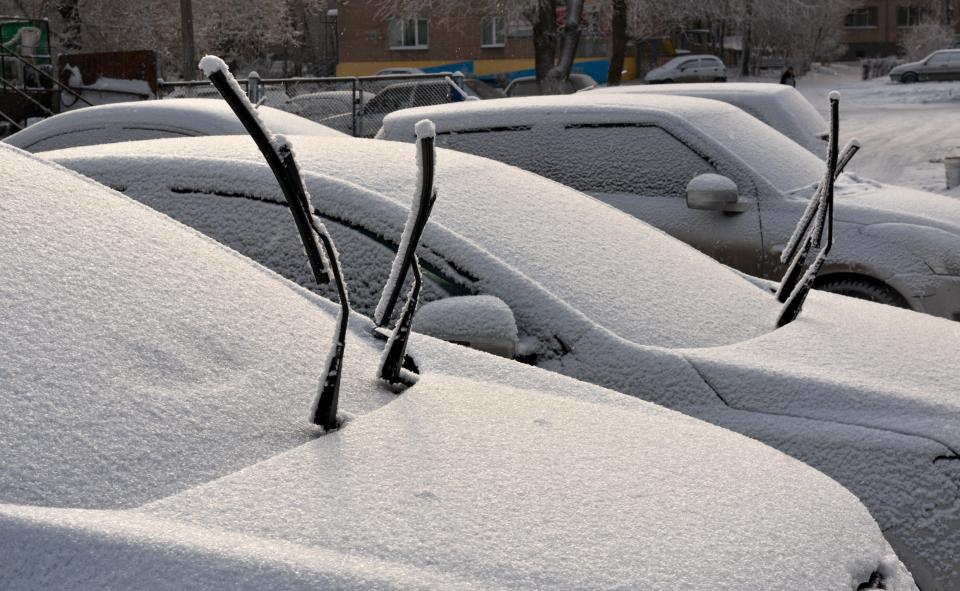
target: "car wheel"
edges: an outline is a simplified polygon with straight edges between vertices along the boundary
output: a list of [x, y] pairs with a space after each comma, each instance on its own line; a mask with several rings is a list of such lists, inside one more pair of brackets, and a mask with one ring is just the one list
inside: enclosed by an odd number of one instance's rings
[[902, 308], [909, 308], [905, 299], [893, 289], [879, 282], [865, 278], [849, 277], [831, 278], [827, 276], [815, 286], [820, 290]]
[[714, 82], [727, 82], [727, 78], [725, 77], [719, 77], [714, 79]]
[[661, 83], [668, 84], [674, 83], [674, 80], [669, 78], [661, 81]]
[[901, 77], [901, 81], [906, 84], [918, 82], [918, 74], [911, 72], [905, 74]]

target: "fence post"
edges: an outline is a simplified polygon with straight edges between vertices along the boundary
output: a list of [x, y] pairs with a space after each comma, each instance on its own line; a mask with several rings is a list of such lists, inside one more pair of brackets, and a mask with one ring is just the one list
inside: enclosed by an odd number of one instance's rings
[[247, 90], [248, 100], [255, 105], [259, 102], [262, 97], [261, 79], [259, 75], [255, 70], [249, 73], [247, 80]]
[[362, 131], [359, 126], [362, 125], [360, 114], [358, 112], [358, 105], [362, 103], [361, 93], [364, 92], [360, 86], [358, 78], [354, 77], [352, 80], [353, 90], [352, 132], [353, 137], [359, 137]]

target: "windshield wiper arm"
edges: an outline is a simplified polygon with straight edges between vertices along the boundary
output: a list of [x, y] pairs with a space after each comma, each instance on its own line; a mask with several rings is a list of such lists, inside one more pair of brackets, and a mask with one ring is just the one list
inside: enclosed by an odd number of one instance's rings
[[[786, 302], [777, 321], [778, 328], [788, 324], [797, 318], [809, 292], [832, 247], [834, 237], [833, 230], [833, 213], [835, 182], [838, 175], [838, 166], [841, 161], [838, 154], [839, 110], [839, 93], [835, 91], [830, 93], [830, 147], [828, 152], [825, 184], [815, 197], [816, 203], [811, 203], [808, 209], [815, 213], [816, 220], [812, 229], [808, 231], [810, 220], [814, 218], [813, 212], [803, 224], [806, 236], [801, 247], [797, 251], [778, 292], [778, 299], [789, 293], [782, 301]], [[818, 254], [801, 279], [796, 279], [811, 247], [821, 248]], [[852, 142], [848, 146], [851, 153], [842, 160], [844, 166], [859, 148], [859, 144]]]
[[420, 182], [404, 228], [404, 232], [390, 275], [382, 293], [378, 309], [380, 319], [377, 324], [381, 326], [389, 321], [408, 269], [413, 268], [413, 283], [402, 312], [386, 345], [379, 370], [379, 377], [391, 384], [412, 385], [401, 375], [406, 349], [422, 287], [422, 278], [419, 260], [415, 252], [437, 196], [437, 192], [433, 184], [435, 175], [435, 128], [432, 122], [426, 120], [416, 123], [418, 175]]
[[214, 56], [205, 56], [200, 63], [200, 67], [235, 113], [260, 150], [277, 180], [286, 199], [316, 280], [320, 284], [328, 282], [331, 274], [336, 284], [340, 306], [333, 346], [326, 361], [326, 366], [311, 411], [311, 421], [327, 430], [336, 428], [342, 366], [350, 307], [336, 248], [326, 229], [313, 213], [308, 194], [291, 147], [286, 138], [270, 133], [222, 59]]

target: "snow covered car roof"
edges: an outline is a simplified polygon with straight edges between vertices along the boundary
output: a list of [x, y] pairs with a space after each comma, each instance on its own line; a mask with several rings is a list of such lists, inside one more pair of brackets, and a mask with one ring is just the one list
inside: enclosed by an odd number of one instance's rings
[[[219, 135], [246, 135], [246, 132], [224, 100], [196, 99], [175, 99], [117, 103], [72, 110], [41, 121], [4, 139], [6, 143], [33, 152], [107, 143], [175, 137]], [[339, 132], [299, 116], [262, 105], [257, 112], [278, 133], [329, 136], [344, 135]]]
[[370, 320], [353, 316], [341, 399], [351, 418], [338, 431], [323, 435], [306, 426], [306, 411], [334, 323], [334, 306], [207, 238], [104, 187], [11, 148], [0, 145], [4, 282], [0, 322], [0, 401], [0, 584], [10, 588], [113, 589], [228, 588], [562, 588], [729, 589], [786, 587], [800, 580], [813, 589], [855, 589], [874, 572], [883, 573], [888, 590], [916, 588], [865, 509], [842, 487], [799, 462], [744, 437], [635, 399], [424, 337], [415, 337], [411, 351], [421, 369], [418, 383], [397, 397], [373, 378], [381, 347], [369, 334]]
[[653, 94], [676, 95], [714, 99], [736, 106], [792, 139], [818, 156], [825, 154], [826, 144], [820, 137], [827, 131], [827, 124], [813, 106], [793, 87], [781, 84], [763, 83], [687, 83], [685, 84], [625, 85], [596, 89], [589, 92], [616, 94], [641, 95]]
[[[912, 543], [913, 552], [946, 565], [960, 544], [954, 523], [960, 516], [949, 469], [960, 445], [955, 387], [960, 370], [951, 360], [960, 343], [960, 325], [814, 291], [798, 321], [774, 331], [779, 305], [769, 292], [634, 218], [551, 181], [488, 160], [439, 149], [438, 180], [440, 196], [422, 242], [422, 258], [472, 292], [498, 296], [509, 305], [524, 336], [535, 339], [539, 366], [674, 407], [774, 444], [826, 471], [856, 492], [883, 520], [888, 532]], [[61, 151], [44, 155], [118, 188], [172, 216], [194, 226], [292, 278], [302, 276], [283, 261], [301, 250], [295, 242], [282, 246], [270, 204], [284, 202], [252, 146], [208, 137]], [[416, 182], [413, 145], [350, 139], [294, 138], [316, 206], [327, 220], [391, 241], [400, 235]], [[363, 270], [374, 251], [343, 257], [355, 305], [372, 296], [367, 284], [382, 285], [382, 277]], [[923, 523], [928, 502], [945, 517], [935, 536]], [[893, 480], [911, 489], [913, 502], [905, 503]], [[720, 106], [778, 135], [731, 106]], [[806, 159], [813, 156], [784, 138], [784, 142]], [[892, 346], [903, 332], [904, 348]]]

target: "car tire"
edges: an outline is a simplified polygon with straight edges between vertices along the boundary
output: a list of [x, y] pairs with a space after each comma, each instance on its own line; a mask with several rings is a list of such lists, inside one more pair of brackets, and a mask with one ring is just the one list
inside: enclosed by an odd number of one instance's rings
[[893, 289], [879, 282], [865, 278], [847, 277], [831, 278], [827, 276], [815, 286], [820, 290], [901, 308], [910, 308], [905, 299]]
[[725, 77], [719, 77], [714, 79], [714, 82], [727, 82], [727, 78]]
[[911, 72], [904, 74], [901, 78], [901, 82], [907, 84], [915, 83], [919, 81], [918, 75], [916, 73]]
[[674, 83], [674, 80], [669, 78], [661, 81], [660, 83], [666, 84], [670, 84]]

